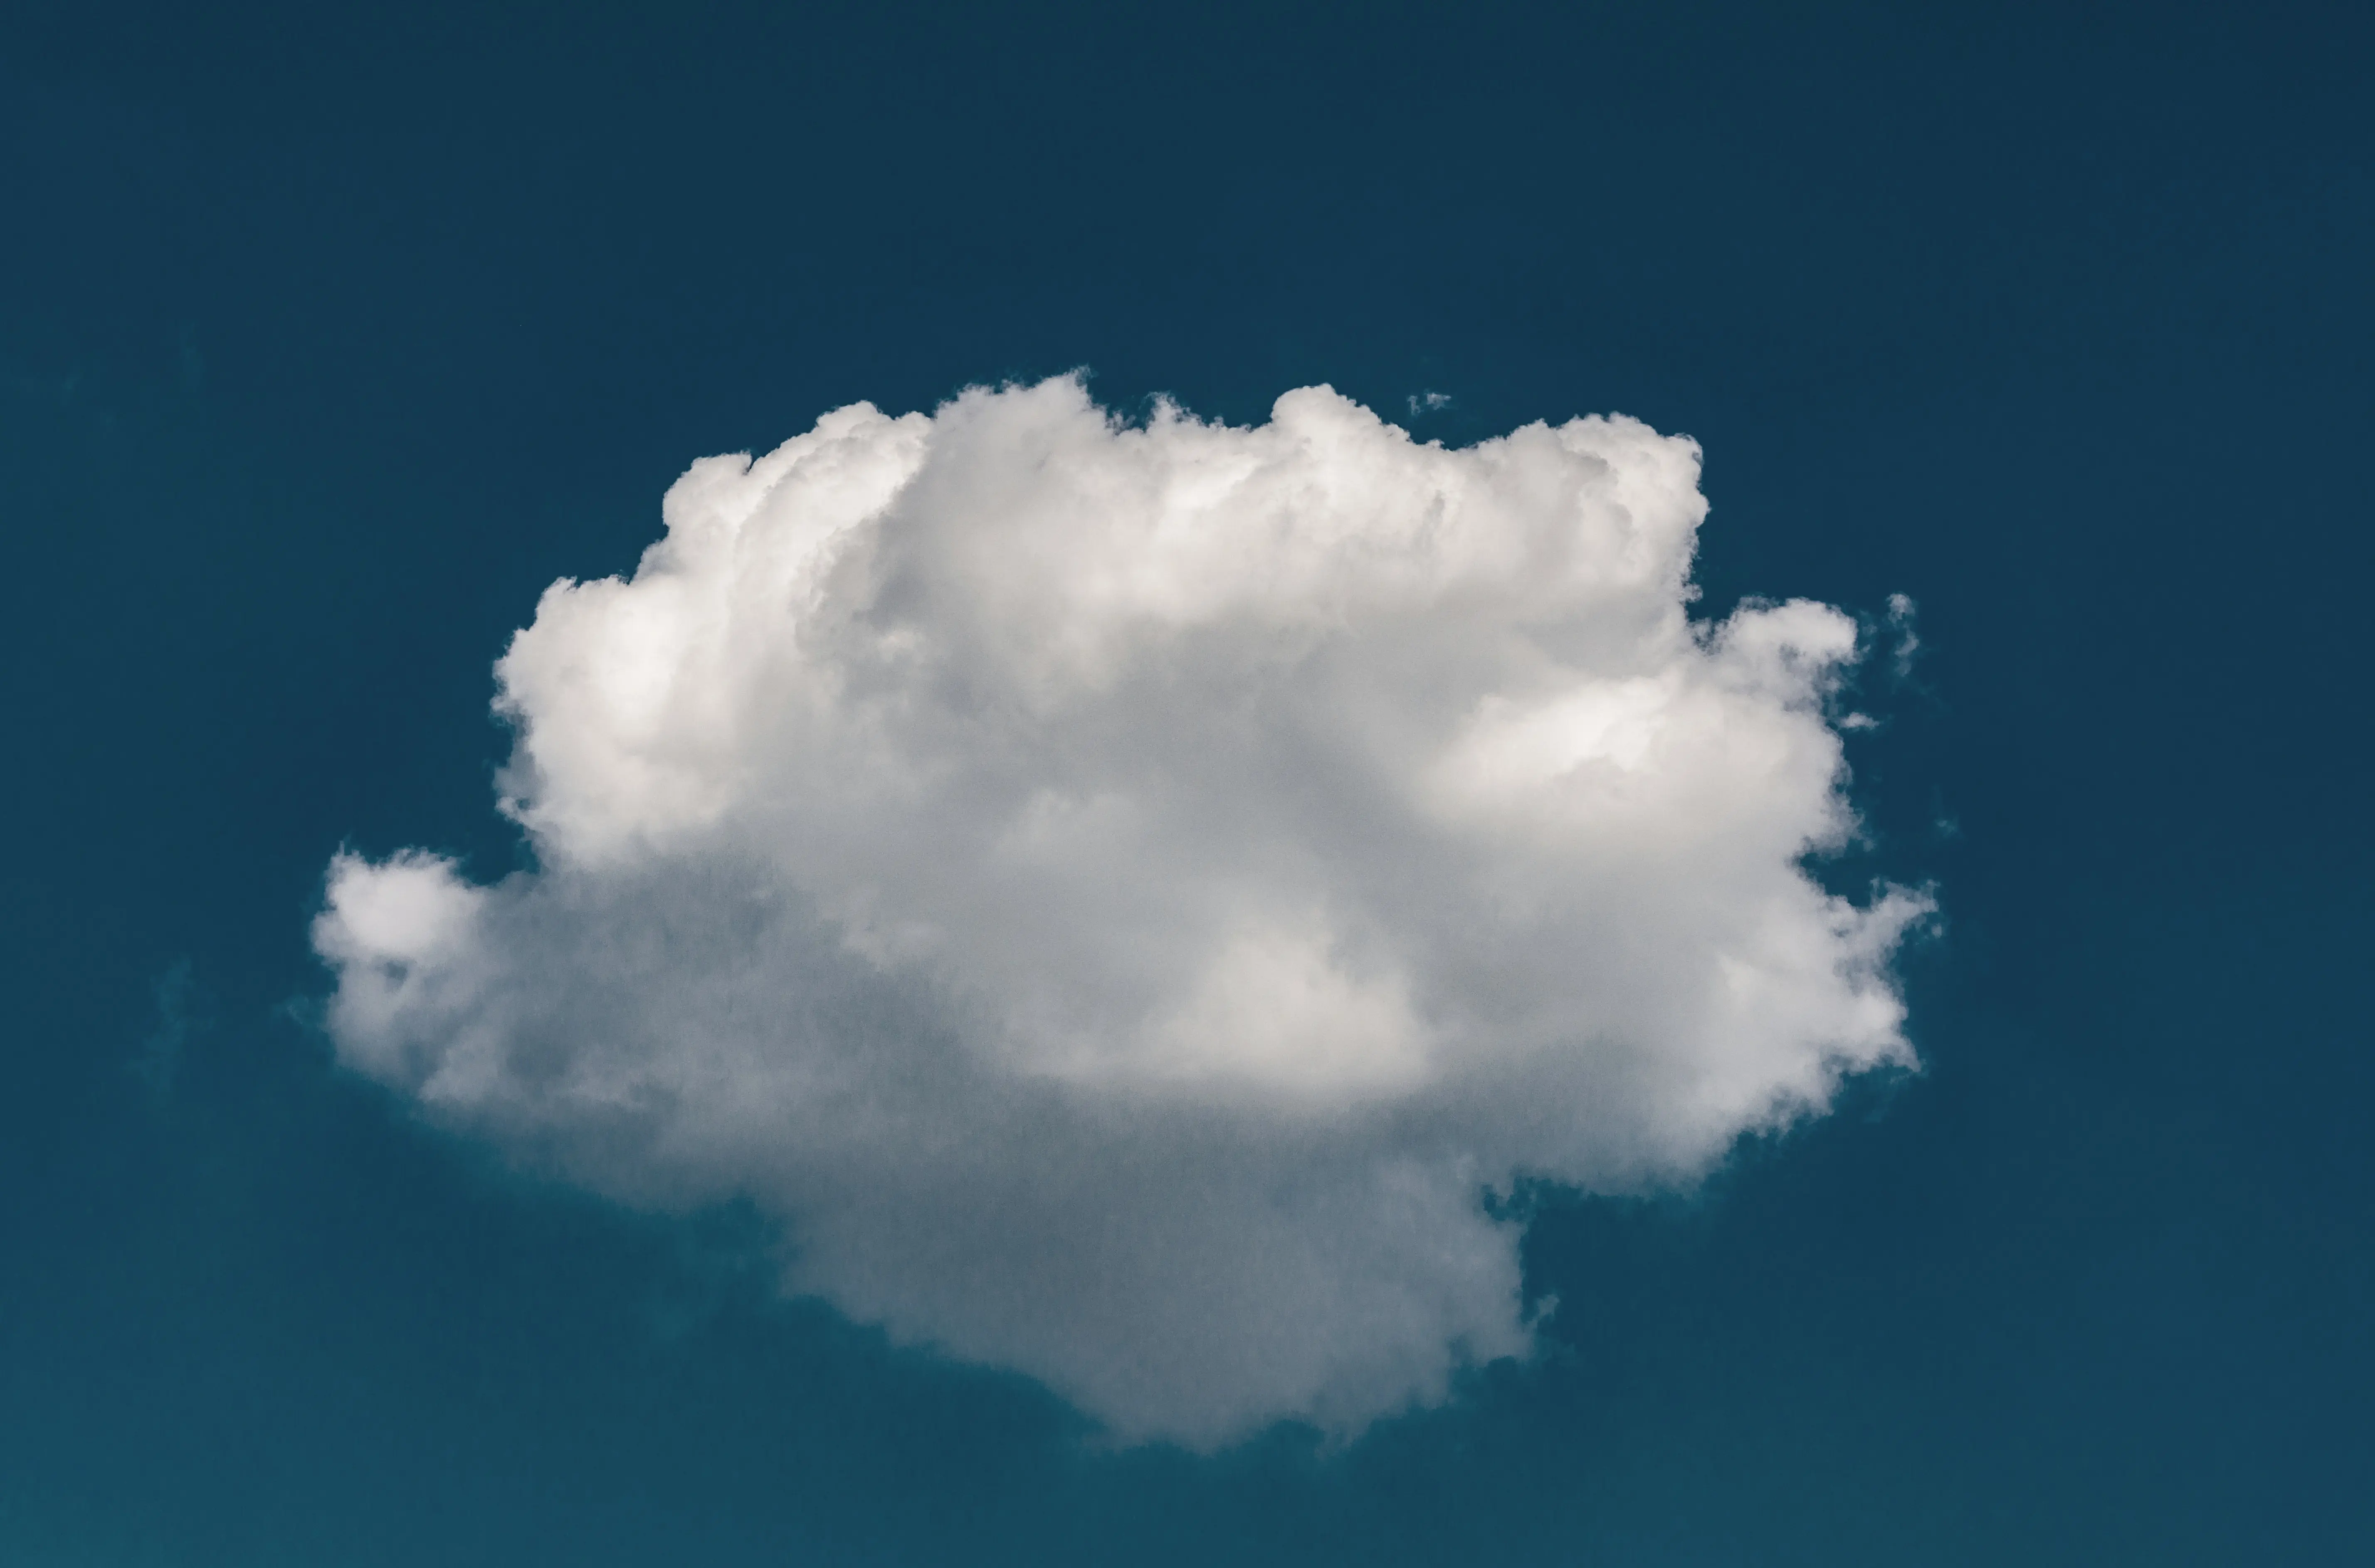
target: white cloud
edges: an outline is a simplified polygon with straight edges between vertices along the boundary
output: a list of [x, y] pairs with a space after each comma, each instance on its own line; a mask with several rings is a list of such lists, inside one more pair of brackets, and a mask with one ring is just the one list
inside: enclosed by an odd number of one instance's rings
[[1460, 1360], [1524, 1353], [1514, 1233], [1478, 1197], [1524, 1173], [1602, 1188], [1690, 1178], [1743, 1133], [1823, 1109], [1844, 1072], [1909, 1059], [1887, 960], [1921, 901], [1896, 890], [1861, 906], [1824, 894], [1799, 862], [1852, 828], [1825, 697], [1857, 648], [1849, 618], [1807, 601], [1690, 619], [1698, 450], [1624, 418], [1531, 426], [1464, 451], [1421, 444], [1324, 387], [1289, 393], [1258, 429], [1206, 424], [1171, 407], [1129, 429], [1062, 380], [962, 395], [928, 417], [845, 407], [771, 454], [697, 462], [665, 500], [666, 532], [630, 581], [555, 584], [498, 665], [499, 707], [518, 727], [503, 806], [530, 833], [541, 867], [483, 888], [423, 853], [335, 861], [314, 943], [339, 980], [328, 1019], [341, 1057], [431, 1113], [631, 1202], [668, 1206], [747, 1193], [786, 1221], [788, 1281], [906, 1339], [1038, 1375], [1124, 1436], [1217, 1444], [1288, 1415], [1341, 1431], [1442, 1394]]
[[1908, 678], [1922, 644], [1914, 628], [1917, 607], [1909, 596], [1901, 593], [1892, 593], [1886, 600], [1886, 624], [1898, 634], [1891, 660], [1893, 673], [1901, 681]]

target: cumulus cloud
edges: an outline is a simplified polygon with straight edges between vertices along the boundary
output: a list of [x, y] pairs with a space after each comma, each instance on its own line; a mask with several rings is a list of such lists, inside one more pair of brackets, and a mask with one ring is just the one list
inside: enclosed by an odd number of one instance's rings
[[1443, 1394], [1460, 1363], [1527, 1350], [1514, 1232], [1480, 1198], [1527, 1175], [1604, 1189], [1690, 1178], [1741, 1134], [1820, 1112], [1846, 1073], [1910, 1059], [1888, 959], [1922, 902], [1897, 890], [1858, 902], [1826, 894], [1802, 862], [1853, 829], [1827, 698], [1858, 651], [1851, 619], [1819, 603], [1755, 604], [1694, 619], [1698, 449], [1622, 417], [1532, 425], [1464, 450], [1421, 443], [1324, 386], [1288, 393], [1257, 429], [1204, 422], [1166, 405], [1133, 426], [1067, 379], [964, 394], [928, 416], [844, 407], [769, 454], [698, 461], [666, 496], [665, 532], [631, 579], [554, 584], [497, 665], [498, 709], [516, 728], [501, 806], [529, 835], [538, 867], [481, 886], [435, 855], [337, 858], [313, 939], [337, 978], [327, 1021], [341, 1059], [459, 1126], [632, 1203], [672, 1207], [748, 1195], [786, 1225], [786, 1281], [906, 1340], [1039, 1376], [1121, 1436], [1216, 1444], [1287, 1416], [1341, 1432]]

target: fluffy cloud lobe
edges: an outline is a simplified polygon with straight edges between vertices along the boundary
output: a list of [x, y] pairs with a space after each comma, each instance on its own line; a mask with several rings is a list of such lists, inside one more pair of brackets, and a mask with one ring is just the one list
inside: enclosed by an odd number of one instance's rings
[[502, 807], [530, 836], [538, 867], [485, 886], [427, 853], [336, 860], [313, 942], [337, 976], [327, 1020], [341, 1059], [454, 1125], [631, 1203], [671, 1207], [747, 1196], [784, 1220], [787, 1282], [905, 1340], [1037, 1375], [1124, 1437], [1215, 1444], [1286, 1416], [1342, 1432], [1444, 1393], [1458, 1365], [1527, 1350], [1514, 1232], [1480, 1197], [1525, 1175], [1606, 1189], [1690, 1177], [1742, 1134], [1821, 1111], [1846, 1073], [1909, 1057], [1887, 961], [1920, 901], [1892, 890], [1860, 904], [1826, 895], [1802, 862], [1852, 829], [1827, 699], [1857, 647], [1846, 616], [1803, 601], [1694, 620], [1689, 571], [1703, 503], [1696, 446], [1620, 417], [1533, 426], [1460, 451], [1422, 443], [1324, 387], [1288, 393], [1260, 428], [1229, 428], [1162, 406], [1140, 425], [1116, 420], [1068, 379], [963, 395], [928, 417], [847, 407], [766, 456], [703, 459], [668, 491], [665, 532], [631, 579], [556, 583], [498, 664], [498, 708], [516, 728]]

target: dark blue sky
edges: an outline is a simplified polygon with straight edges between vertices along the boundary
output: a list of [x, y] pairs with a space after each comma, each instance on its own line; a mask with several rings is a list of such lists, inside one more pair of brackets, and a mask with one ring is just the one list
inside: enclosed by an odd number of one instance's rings
[[[0, 463], [10, 850], [0, 875], [0, 1562], [75, 1564], [1449, 1562], [1703, 1564], [2346, 1562], [2375, 1550], [2368, 937], [2366, 595], [2375, 183], [2363, 20], [2347, 11], [1714, 7], [906, 10], [222, 7], [81, 6], [0, 20]], [[301, 1004], [326, 988], [304, 939], [330, 852], [430, 842], [500, 872], [516, 850], [490, 807], [490, 662], [549, 580], [629, 567], [688, 459], [779, 441], [850, 399], [927, 408], [963, 384], [1084, 366], [1120, 406], [1159, 392], [1235, 420], [1322, 379], [1390, 414], [1427, 389], [1456, 399], [1420, 430], [1454, 440], [1612, 408], [1705, 442], [1707, 603], [1806, 593], [1875, 616], [1892, 591], [1918, 599], [1924, 657], [1850, 755], [1875, 843], [1840, 875], [1939, 880], [1946, 931], [1906, 963], [1923, 1077], [1861, 1091], [1825, 1124], [1745, 1149], [1703, 1193], [1651, 1202], [1542, 1194], [1526, 1250], [1530, 1289], [1559, 1298], [1546, 1354], [1335, 1454], [1290, 1431], [1219, 1457], [1098, 1451], [1055, 1400], [1016, 1377], [944, 1366], [769, 1291], [747, 1215], [663, 1222], [516, 1177], [334, 1070]]]

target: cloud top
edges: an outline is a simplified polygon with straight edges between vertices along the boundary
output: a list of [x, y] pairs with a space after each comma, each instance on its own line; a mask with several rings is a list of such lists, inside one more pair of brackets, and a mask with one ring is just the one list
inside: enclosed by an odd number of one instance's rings
[[1689, 1177], [1742, 1133], [1822, 1110], [1844, 1073], [1909, 1058], [1887, 959], [1921, 902], [1897, 890], [1860, 905], [1825, 894], [1800, 864], [1852, 828], [1826, 697], [1858, 648], [1847, 616], [1802, 600], [1695, 621], [1689, 568], [1704, 506], [1696, 445], [1619, 417], [1532, 426], [1461, 451], [1422, 443], [1323, 386], [1289, 393], [1256, 429], [1203, 422], [1169, 405], [1127, 425], [1067, 379], [964, 394], [928, 416], [844, 407], [766, 456], [703, 459], [667, 495], [666, 531], [630, 580], [554, 584], [498, 665], [498, 708], [517, 729], [502, 806], [530, 835], [539, 867], [483, 887], [431, 855], [336, 860], [313, 941], [338, 978], [328, 1021], [342, 1058], [432, 1112], [634, 1203], [679, 1204], [748, 1194], [787, 1223], [787, 1280], [905, 1338], [1038, 1375], [1124, 1436], [1217, 1444], [1288, 1415], [1342, 1431], [1442, 1393], [1459, 1361], [1524, 1351], [1514, 1234], [1481, 1208], [1480, 1193], [1525, 1173], [1600, 1187]]

